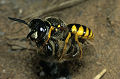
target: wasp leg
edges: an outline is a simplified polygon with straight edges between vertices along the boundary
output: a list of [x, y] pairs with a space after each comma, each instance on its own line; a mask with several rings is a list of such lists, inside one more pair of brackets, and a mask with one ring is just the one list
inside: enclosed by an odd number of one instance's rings
[[67, 38], [65, 39], [65, 43], [62, 54], [61, 55], [59, 59], [60, 61], [64, 55], [65, 51], [67, 47], [67, 44], [71, 36], [71, 33], [69, 31]]
[[51, 26], [48, 33], [48, 37], [43, 46], [48, 42], [51, 36], [51, 32], [55, 29], [53, 28], [55, 27]]
[[80, 60], [82, 57], [82, 48], [78, 39], [78, 35], [76, 34], [75, 34], [75, 40], [77, 43], [80, 49]]

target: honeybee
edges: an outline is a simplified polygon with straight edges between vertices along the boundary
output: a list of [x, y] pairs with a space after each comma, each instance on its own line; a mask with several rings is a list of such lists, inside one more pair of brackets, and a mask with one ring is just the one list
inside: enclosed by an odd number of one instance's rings
[[49, 41], [50, 37], [54, 35], [54, 36], [57, 35], [58, 37], [58, 34], [62, 33], [62, 30], [64, 29], [62, 29], [65, 25], [63, 21], [59, 19], [53, 18], [46, 18], [45, 21], [44, 21], [40, 19], [33, 19], [29, 24], [23, 20], [15, 18], [8, 17], [9, 19], [15, 21], [26, 24], [29, 28], [30, 30], [29, 35], [28, 33], [27, 38], [31, 40], [36, 42], [37, 47], [42, 46], [40, 45], [44, 45]]

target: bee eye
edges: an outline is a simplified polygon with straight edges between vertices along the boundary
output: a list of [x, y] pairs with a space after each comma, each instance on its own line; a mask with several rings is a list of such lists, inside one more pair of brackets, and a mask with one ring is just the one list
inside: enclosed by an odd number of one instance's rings
[[47, 30], [45, 28], [41, 27], [40, 27], [39, 31], [41, 32], [45, 32]]
[[46, 35], [47, 29], [45, 26], [40, 26], [38, 30], [37, 29], [38, 34], [37, 32], [38, 36], [38, 39], [41, 39]]

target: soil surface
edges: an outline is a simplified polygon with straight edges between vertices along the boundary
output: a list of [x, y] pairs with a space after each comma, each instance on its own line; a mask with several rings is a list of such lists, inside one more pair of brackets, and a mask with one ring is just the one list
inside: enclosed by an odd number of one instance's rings
[[[7, 18], [11, 17], [20, 18], [25, 20], [29, 23], [30, 19], [39, 18], [44, 18], [50, 16], [58, 17], [64, 21], [68, 24], [73, 23], [78, 23], [86, 26], [92, 29], [95, 36], [95, 37], [87, 48], [90, 50], [85, 52], [82, 60], [83, 64], [81, 67], [72, 67], [70, 68], [74, 70], [70, 70], [72, 75], [72, 79], [92, 79], [104, 69], [108, 70], [107, 71], [103, 77], [100, 79], [120, 79], [120, 56], [119, 58], [120, 52], [120, 4], [120, 0], [5, 0], [0, 0], [0, 79], [42, 79], [36, 75], [37, 70], [36, 70], [34, 65], [37, 63], [37, 58], [36, 60], [34, 59], [35, 55], [33, 51], [27, 50], [31, 48], [31, 46], [27, 40], [26, 42], [26, 35], [27, 35], [29, 31], [27, 26], [23, 24], [13, 22]], [[67, 2], [68, 1], [68, 2], [73, 1], [72, 3], [67, 4]], [[83, 47], [83, 50], [86, 50], [86, 47]], [[76, 64], [79, 65], [75, 62], [74, 65]]]

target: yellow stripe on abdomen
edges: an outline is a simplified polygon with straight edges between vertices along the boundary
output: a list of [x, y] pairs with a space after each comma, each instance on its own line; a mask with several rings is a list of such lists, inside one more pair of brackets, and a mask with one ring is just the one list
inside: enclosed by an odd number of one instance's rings
[[83, 35], [84, 31], [83, 27], [81, 26], [80, 26], [77, 32], [77, 35], [81, 37]]
[[84, 36], [84, 37], [88, 37], [89, 33], [89, 30], [86, 26], [86, 32]]
[[88, 37], [89, 38], [91, 38], [93, 33], [92, 34], [92, 30], [91, 29], [90, 34]]
[[71, 32], [75, 34], [77, 31], [77, 29], [75, 25], [73, 25], [71, 29], [73, 31]]

